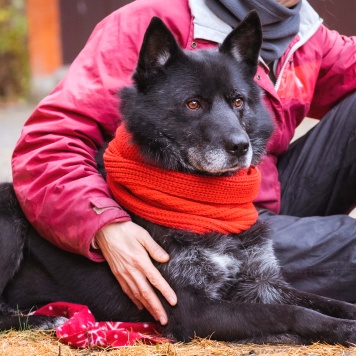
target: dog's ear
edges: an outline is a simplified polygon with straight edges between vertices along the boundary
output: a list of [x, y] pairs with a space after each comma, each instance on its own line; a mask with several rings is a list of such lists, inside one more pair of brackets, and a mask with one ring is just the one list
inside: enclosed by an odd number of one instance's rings
[[250, 73], [252, 76], [256, 73], [257, 69], [259, 55], [262, 43], [262, 29], [260, 20], [257, 12], [252, 10], [245, 18], [226, 38], [220, 46], [219, 51], [233, 56], [237, 61], [246, 63], [250, 69]]
[[150, 84], [157, 73], [162, 72], [170, 63], [177, 54], [182, 52], [173, 35], [161, 19], [157, 17], [153, 17], [145, 33], [139, 56], [138, 63], [133, 78], [139, 87], [143, 88]]

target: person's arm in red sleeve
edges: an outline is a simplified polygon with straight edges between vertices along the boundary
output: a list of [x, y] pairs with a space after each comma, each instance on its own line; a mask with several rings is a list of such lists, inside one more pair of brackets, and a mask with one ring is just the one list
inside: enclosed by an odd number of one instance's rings
[[108, 223], [130, 220], [129, 215], [121, 209], [111, 197], [107, 184], [98, 172], [94, 156], [97, 151], [104, 143], [104, 136], [112, 135], [119, 121], [117, 90], [131, 81], [130, 77], [135, 65], [134, 59], [123, 63], [117, 60], [117, 52], [123, 52], [122, 48], [135, 59], [137, 55], [137, 48], [126, 48], [125, 44], [126, 36], [121, 36], [117, 25], [112, 23], [119, 20], [113, 15], [98, 25], [87, 44], [70, 68], [66, 77], [49, 96], [40, 103], [23, 128], [22, 133], [14, 152], [12, 161], [14, 186], [17, 196], [27, 218], [42, 236], [63, 249], [84, 255], [94, 260], [102, 260], [102, 256], [90, 247], [91, 242], [98, 230]]
[[[85, 47], [71, 66], [66, 77], [49, 96], [42, 101], [24, 126], [22, 133], [14, 152], [12, 161], [14, 186], [19, 201], [28, 219], [41, 235], [59, 247], [68, 251], [81, 254], [95, 261], [102, 261], [104, 256], [123, 289], [138, 306], [144, 305], [156, 319], [166, 324], [166, 313], [153, 290], [152, 284], [173, 304], [177, 301], [173, 291], [152, 264], [148, 255], [160, 262], [166, 262], [169, 257], [154, 241], [147, 232], [130, 221], [129, 215], [121, 209], [111, 197], [107, 184], [98, 172], [94, 156], [106, 138], [113, 134], [119, 122], [117, 91], [131, 82], [131, 76], [135, 67], [142, 39], [151, 17], [146, 14], [137, 20], [118, 11], [101, 22], [94, 31]], [[92, 247], [94, 237], [100, 250]]]
[[356, 91], [356, 36], [351, 37], [343, 36], [336, 32], [328, 29], [322, 25], [315, 37], [310, 40], [317, 46], [322, 46], [322, 52], [320, 69], [315, 89], [310, 111], [308, 116], [315, 118], [320, 119], [335, 105], [350, 94]]

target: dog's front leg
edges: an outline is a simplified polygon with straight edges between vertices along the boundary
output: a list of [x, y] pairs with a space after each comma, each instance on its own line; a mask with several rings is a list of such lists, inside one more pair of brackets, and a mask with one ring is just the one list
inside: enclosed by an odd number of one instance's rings
[[310, 293], [297, 290], [293, 288], [285, 288], [282, 293], [283, 302], [290, 304], [307, 308], [312, 309], [319, 312], [333, 317], [345, 319], [356, 320], [356, 305], [349, 303], [317, 295]]
[[66, 317], [57, 316], [57, 317], [52, 316], [36, 315], [22, 316], [24, 315], [14, 313], [11, 315], [4, 315], [0, 312], [0, 330], [2, 331], [14, 329], [15, 330], [27, 330], [36, 328], [44, 330], [53, 329], [61, 325], [68, 320]]
[[292, 305], [238, 303], [221, 300], [213, 300], [204, 296], [203, 292], [188, 290], [178, 293], [178, 306], [169, 308], [169, 324], [163, 328], [165, 335], [178, 341], [189, 341], [196, 336], [204, 338], [209, 337], [219, 340], [232, 342], [277, 343], [283, 342], [288, 343], [308, 344], [318, 341], [348, 345], [356, 342], [356, 321], [338, 319], [327, 316], [312, 310]]
[[[23, 214], [14, 192], [12, 184], [8, 183], [1, 183], [0, 186], [0, 269], [1, 273], [0, 280], [0, 296], [2, 295], [3, 291], [7, 284], [13, 277], [18, 269], [23, 258], [23, 249], [28, 229], [29, 224]], [[0, 311], [5, 310], [0, 304]]]

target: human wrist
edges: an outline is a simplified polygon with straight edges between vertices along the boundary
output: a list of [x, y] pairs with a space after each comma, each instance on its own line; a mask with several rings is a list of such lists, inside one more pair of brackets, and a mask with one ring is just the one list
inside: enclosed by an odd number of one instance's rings
[[126, 221], [112, 222], [111, 222], [107, 224], [100, 228], [94, 236], [91, 242], [91, 248], [96, 249], [100, 249], [100, 242], [97, 241], [104, 239], [102, 238], [105, 238], [105, 234], [104, 230], [105, 230], [115, 225], [116, 226], [132, 221], [130, 220], [124, 220]]

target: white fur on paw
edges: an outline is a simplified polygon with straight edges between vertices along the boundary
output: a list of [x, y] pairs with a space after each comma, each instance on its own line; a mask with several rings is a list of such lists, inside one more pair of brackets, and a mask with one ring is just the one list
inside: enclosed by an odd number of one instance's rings
[[62, 325], [69, 320], [68, 318], [60, 316], [60, 317], [53, 318], [52, 320], [49, 320], [45, 322], [40, 325], [40, 329], [46, 330], [53, 329], [57, 328], [57, 327]]

